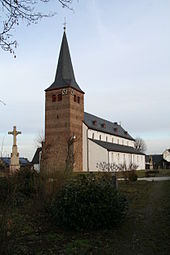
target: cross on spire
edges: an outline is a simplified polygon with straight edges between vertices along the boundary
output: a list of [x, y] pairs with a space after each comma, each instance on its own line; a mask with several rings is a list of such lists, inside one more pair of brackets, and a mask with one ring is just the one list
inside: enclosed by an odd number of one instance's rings
[[16, 146], [16, 138], [18, 134], [21, 134], [21, 132], [16, 130], [16, 126], [14, 126], [13, 129], [13, 131], [9, 131], [8, 134], [12, 134], [13, 136], [13, 146]]
[[64, 24], [63, 22], [64, 28], [64, 32], [66, 29], [66, 25], [67, 25], [66, 21], [66, 17], [64, 17]]

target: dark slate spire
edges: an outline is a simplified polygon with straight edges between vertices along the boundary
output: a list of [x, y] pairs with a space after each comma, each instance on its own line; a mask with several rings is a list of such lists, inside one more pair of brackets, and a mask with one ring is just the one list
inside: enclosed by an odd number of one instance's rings
[[57, 70], [55, 78], [55, 80], [51, 86], [46, 89], [46, 91], [61, 88], [71, 87], [81, 92], [83, 92], [80, 88], [75, 79], [73, 68], [70, 55], [69, 48], [66, 36], [65, 30], [64, 28], [64, 32], [61, 46], [58, 63]]

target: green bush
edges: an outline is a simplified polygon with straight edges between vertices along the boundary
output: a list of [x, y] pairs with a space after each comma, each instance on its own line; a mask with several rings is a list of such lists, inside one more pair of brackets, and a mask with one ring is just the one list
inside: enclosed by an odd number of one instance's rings
[[128, 172], [128, 180], [132, 182], [133, 182], [137, 181], [138, 177], [135, 170], [132, 170]]
[[117, 191], [112, 182], [112, 178], [105, 174], [89, 174], [87, 175], [79, 175], [71, 180], [60, 190], [52, 201], [49, 210], [56, 225], [59, 225], [71, 229], [90, 229], [92, 230], [106, 228], [110, 228], [119, 224], [125, 216], [128, 208], [126, 198]]
[[11, 184], [16, 193], [21, 193], [29, 197], [38, 193], [41, 187], [41, 180], [40, 175], [34, 170], [29, 169], [31, 168], [23, 168], [15, 173], [12, 177], [11, 175]]
[[26, 168], [27, 169], [22, 169], [11, 175], [7, 177], [0, 178], [0, 202], [7, 203], [14, 206], [22, 205], [27, 199], [32, 197], [40, 193], [41, 185], [41, 179], [39, 175], [36, 171]]
[[7, 199], [7, 197], [9, 193], [9, 185], [8, 178], [4, 177], [1, 177], [0, 180], [0, 202], [2, 202]]

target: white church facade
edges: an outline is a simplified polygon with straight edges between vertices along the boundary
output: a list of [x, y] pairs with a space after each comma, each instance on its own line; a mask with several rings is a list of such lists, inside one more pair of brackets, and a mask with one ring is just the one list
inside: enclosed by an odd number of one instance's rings
[[110, 171], [115, 170], [116, 172], [118, 166], [126, 165], [127, 170], [132, 165], [137, 167], [137, 169], [145, 169], [145, 155], [135, 149], [135, 140], [116, 122], [113, 123], [95, 116], [85, 112], [85, 116], [83, 126], [83, 170], [86, 171], [105, 171], [103, 170]]

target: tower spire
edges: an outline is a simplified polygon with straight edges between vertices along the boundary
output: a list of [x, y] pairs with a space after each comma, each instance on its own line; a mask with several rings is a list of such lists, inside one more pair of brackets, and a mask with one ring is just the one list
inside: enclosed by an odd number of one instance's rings
[[62, 88], [70, 87], [75, 89], [83, 93], [84, 93], [80, 88], [76, 81], [73, 68], [68, 44], [65, 29], [66, 31], [66, 21], [64, 24], [64, 31], [61, 46], [60, 51], [57, 68], [55, 79], [52, 85], [45, 90], [47, 91]]

